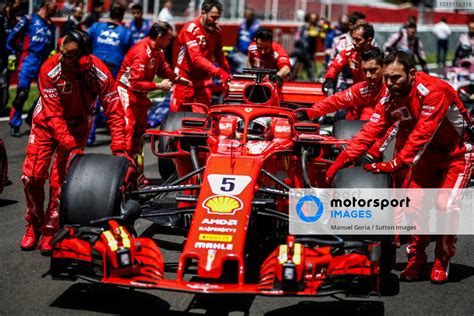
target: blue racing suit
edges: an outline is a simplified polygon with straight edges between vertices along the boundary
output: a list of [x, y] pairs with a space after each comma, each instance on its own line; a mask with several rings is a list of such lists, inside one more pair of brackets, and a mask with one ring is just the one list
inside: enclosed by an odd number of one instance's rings
[[255, 20], [252, 23], [248, 28], [247, 23], [245, 19], [240, 25], [238, 37], [236, 47], [240, 52], [246, 55], [248, 54], [248, 48], [250, 44], [254, 39], [254, 37], [257, 31], [260, 27], [261, 26], [259, 22]]
[[140, 28], [137, 28], [136, 23], [135, 25], [135, 20], [131, 20], [129, 28], [131, 33], [131, 46], [135, 44], [147, 36], [150, 30], [151, 25], [150, 24], [150, 20], [146, 19], [142, 19], [142, 24]]
[[131, 40], [131, 32], [124, 26], [114, 22], [96, 22], [87, 31], [93, 42], [93, 46], [92, 53], [106, 64], [114, 77], [117, 75], [125, 55], [130, 46]]
[[[93, 42], [92, 53], [104, 62], [111, 72], [113, 77], [116, 78], [126, 53], [131, 45], [131, 33], [124, 25], [114, 22], [96, 22], [87, 31]], [[105, 122], [105, 118], [104, 114], [100, 113], [100, 104], [97, 102], [95, 111], [96, 113], [91, 131], [87, 143], [90, 147], [94, 143], [96, 130], [98, 123]]]
[[[17, 94], [13, 103], [12, 111], [10, 115], [10, 126], [19, 127], [22, 123], [21, 116], [24, 104], [28, 97], [30, 85], [32, 81], [38, 78], [39, 71], [43, 63], [48, 57], [51, 51], [54, 47], [55, 33], [55, 27], [51, 21], [42, 19], [37, 13], [23, 16], [9, 35], [6, 44], [10, 54], [16, 54], [21, 50], [24, 57], [20, 63], [18, 79]], [[22, 47], [17, 47], [16, 44], [21, 37]]]

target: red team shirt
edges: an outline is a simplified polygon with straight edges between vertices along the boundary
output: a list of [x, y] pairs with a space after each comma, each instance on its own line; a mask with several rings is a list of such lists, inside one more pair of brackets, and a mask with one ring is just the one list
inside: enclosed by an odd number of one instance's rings
[[257, 46], [255, 41], [250, 44], [248, 52], [249, 64], [252, 68], [258, 68], [275, 69], [279, 70], [285, 66], [291, 67], [289, 57], [286, 51], [283, 46], [273, 40], [272, 45], [272, 50], [267, 54], [263, 55], [257, 50]]
[[177, 75], [171, 69], [166, 61], [162, 50], [155, 50], [151, 49], [150, 42], [152, 40], [147, 37], [133, 46], [131, 50], [127, 54], [117, 77], [118, 82], [136, 95], [140, 95], [146, 98], [146, 93], [157, 89], [153, 80], [156, 75], [163, 78], [167, 78], [171, 80], [175, 79]]
[[103, 62], [94, 56], [90, 54], [91, 65], [89, 69], [81, 75], [83, 79], [79, 80], [75, 77], [62, 72], [59, 60], [61, 54], [57, 54], [44, 63], [40, 72], [39, 85], [41, 97], [35, 109], [33, 123], [49, 129], [60, 146], [68, 150], [79, 147], [74, 138], [68, 130], [68, 123], [73, 122], [92, 121], [97, 97], [99, 97], [101, 105], [104, 109], [111, 132], [112, 138], [111, 151], [123, 151], [125, 147], [124, 126], [124, 111], [118, 95], [115, 82], [110, 72]]
[[340, 53], [333, 59], [325, 76], [325, 79], [331, 79], [335, 80], [342, 71], [345, 66], [348, 66], [351, 71], [354, 84], [355, 83], [365, 81], [365, 75], [361, 68], [361, 61], [360, 54], [352, 48], [344, 50]]
[[447, 82], [417, 71], [412, 90], [407, 97], [394, 99], [387, 90], [378, 103], [370, 120], [347, 147], [347, 152], [351, 158], [356, 158], [363, 154], [376, 140], [382, 137], [394, 124], [398, 124], [398, 132], [395, 147], [402, 162], [408, 165], [415, 164], [425, 152], [436, 154], [440, 159], [444, 158], [448, 159], [465, 153], [467, 148], [464, 143], [465, 139], [465, 120], [460, 110], [466, 110], [454, 91]]
[[372, 86], [366, 81], [352, 85], [349, 89], [339, 92], [313, 105], [311, 109], [308, 113], [311, 119], [325, 115], [345, 108], [347, 109], [346, 118], [348, 120], [368, 120], [371, 118], [374, 108], [379, 101], [381, 97], [386, 90], [385, 85], [377, 89]]
[[179, 53], [175, 71], [178, 74], [194, 82], [209, 79], [211, 75], [218, 76], [219, 68], [212, 63], [216, 61], [225, 72], [230, 73], [230, 68], [222, 50], [222, 37], [220, 28], [218, 26], [211, 31], [207, 31], [201, 24], [201, 17], [186, 23], [178, 36]]

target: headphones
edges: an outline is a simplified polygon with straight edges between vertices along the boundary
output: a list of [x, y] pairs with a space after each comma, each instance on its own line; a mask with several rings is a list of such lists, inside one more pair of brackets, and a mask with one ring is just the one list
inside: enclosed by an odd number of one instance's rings
[[80, 72], [84, 72], [90, 68], [90, 59], [89, 55], [91, 54], [92, 48], [92, 42], [88, 34], [82, 31], [78, 30], [72, 30], [65, 35], [70, 36], [74, 38], [74, 41], [78, 43], [79, 49], [79, 62], [78, 60]]

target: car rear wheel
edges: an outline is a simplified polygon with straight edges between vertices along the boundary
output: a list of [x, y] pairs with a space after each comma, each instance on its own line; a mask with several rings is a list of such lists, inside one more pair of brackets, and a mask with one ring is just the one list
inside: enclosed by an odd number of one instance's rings
[[[171, 132], [179, 130], [182, 128], [182, 118], [186, 117], [197, 118], [205, 118], [206, 114], [201, 113], [187, 112], [170, 112], [161, 125], [160, 130], [165, 131]], [[172, 176], [176, 169], [173, 163], [172, 159], [166, 158], [158, 158], [158, 170], [162, 179], [165, 180]], [[171, 138], [167, 136], [159, 136], [159, 152], [162, 153], [172, 152], [175, 150], [171, 143]]]
[[135, 186], [133, 179], [127, 179], [130, 167], [130, 163], [126, 158], [102, 154], [87, 154], [75, 158], [71, 164], [62, 189], [62, 198], [60, 204], [61, 219], [60, 222], [61, 226], [66, 225], [88, 225], [91, 221], [111, 216], [120, 215], [120, 205], [124, 198], [124, 194]]

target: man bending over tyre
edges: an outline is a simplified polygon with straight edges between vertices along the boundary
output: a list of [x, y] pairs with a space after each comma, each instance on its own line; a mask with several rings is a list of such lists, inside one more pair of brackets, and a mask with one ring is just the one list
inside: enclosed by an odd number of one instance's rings
[[[41, 68], [39, 76], [39, 84], [40, 96], [38, 104], [33, 115], [33, 124], [26, 151], [27, 155], [24, 163], [22, 179], [26, 198], [27, 209], [25, 217], [27, 230], [19, 245], [24, 250], [33, 250], [42, 236], [39, 246], [42, 254], [49, 254], [51, 250], [50, 242], [58, 228], [59, 214], [58, 210], [60, 189], [64, 181], [68, 163], [74, 156], [82, 154], [92, 123], [96, 99], [99, 98], [104, 108], [112, 138], [111, 148], [113, 155], [125, 155], [125, 141], [124, 132], [125, 124], [123, 107], [120, 102], [115, 82], [110, 72], [104, 63], [90, 53], [90, 43], [87, 35], [83, 31], [73, 30], [65, 36], [60, 48], [60, 53], [48, 59]], [[44, 205], [45, 196], [44, 187], [52, 160], [53, 165], [50, 177], [50, 195], [46, 213], [44, 213]]]
[[[329, 184], [338, 170], [352, 163], [372, 146], [395, 123], [399, 124], [395, 147], [396, 151], [394, 159], [388, 162], [381, 162], [363, 165], [365, 169], [374, 173], [396, 174], [408, 169], [401, 188], [463, 188], [467, 186], [471, 175], [472, 156], [470, 144], [465, 143], [468, 138], [468, 132], [472, 125], [472, 119], [453, 88], [443, 80], [416, 71], [412, 58], [404, 52], [399, 51], [389, 54], [383, 61], [384, 66], [383, 73], [387, 90], [378, 103], [370, 120], [353, 139], [327, 172], [327, 180]], [[400, 278], [405, 281], [418, 281], [427, 259], [425, 250], [431, 240], [429, 235], [413, 235], [407, 249], [408, 263]], [[431, 282], [442, 283], [448, 281], [449, 263], [456, 251], [456, 235], [442, 235], [437, 238], [435, 253], [435, 262], [431, 272]]]

